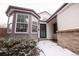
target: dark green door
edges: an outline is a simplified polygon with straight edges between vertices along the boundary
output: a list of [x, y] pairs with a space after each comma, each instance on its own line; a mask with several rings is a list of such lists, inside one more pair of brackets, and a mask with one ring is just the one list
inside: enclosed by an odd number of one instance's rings
[[46, 24], [40, 24], [40, 38], [46, 38]]

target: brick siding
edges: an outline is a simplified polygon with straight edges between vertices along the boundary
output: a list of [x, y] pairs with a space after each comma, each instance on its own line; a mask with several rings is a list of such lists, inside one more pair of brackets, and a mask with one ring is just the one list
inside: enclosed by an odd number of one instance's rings
[[4, 37], [7, 36], [7, 28], [0, 28], [0, 37]]

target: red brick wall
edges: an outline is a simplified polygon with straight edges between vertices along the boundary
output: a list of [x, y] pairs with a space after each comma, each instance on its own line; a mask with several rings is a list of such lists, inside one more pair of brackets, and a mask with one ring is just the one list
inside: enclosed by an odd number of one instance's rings
[[4, 37], [7, 36], [7, 28], [0, 28], [0, 37]]

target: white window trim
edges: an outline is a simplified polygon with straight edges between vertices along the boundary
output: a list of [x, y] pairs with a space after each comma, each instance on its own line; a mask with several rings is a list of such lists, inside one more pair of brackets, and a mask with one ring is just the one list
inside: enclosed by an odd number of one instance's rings
[[[37, 32], [32, 32], [32, 18], [31, 18], [31, 34], [38, 34], [38, 26], [39, 26], [38, 21], [37, 21]], [[38, 20], [38, 19], [37, 20]]]
[[[13, 27], [13, 20], [12, 20], [12, 23], [9, 23], [10, 20], [10, 18], [8, 19], [8, 29], [7, 29], [7, 33], [9, 33], [9, 34], [12, 33], [12, 30], [11, 31], [9, 31], [9, 27], [10, 27], [10, 25], [12, 24]], [[14, 14], [12, 14], [14, 16]], [[12, 18], [13, 19], [13, 18]]]
[[8, 33], [12, 33], [12, 29], [10, 32], [9, 29], [9, 28], [12, 23], [7, 25], [9, 26], [7, 32]]
[[[29, 31], [29, 14], [20, 13], [16, 13], [15, 24], [15, 33], [19, 33], [23, 34], [24, 33], [28, 33]], [[17, 20], [17, 15], [20, 14], [27, 15], [28, 17], [28, 25], [27, 32], [16, 32]]]

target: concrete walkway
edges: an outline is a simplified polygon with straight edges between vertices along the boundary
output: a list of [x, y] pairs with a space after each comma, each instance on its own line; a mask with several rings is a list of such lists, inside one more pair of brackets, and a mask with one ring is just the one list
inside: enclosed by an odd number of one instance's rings
[[40, 52], [40, 56], [78, 56], [76, 54], [67, 49], [63, 48], [59, 46], [55, 43], [49, 40], [45, 40], [41, 41], [37, 43], [37, 48], [38, 46], [40, 50], [41, 48], [42, 52]]

